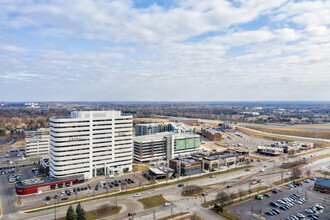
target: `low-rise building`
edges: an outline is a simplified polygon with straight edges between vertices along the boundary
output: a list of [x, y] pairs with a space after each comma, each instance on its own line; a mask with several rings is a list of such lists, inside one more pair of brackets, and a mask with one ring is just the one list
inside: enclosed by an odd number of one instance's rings
[[249, 162], [249, 152], [247, 151], [237, 151], [232, 149], [228, 149], [226, 150], [221, 152], [217, 152], [208, 154], [199, 153], [193, 154], [190, 156], [194, 159], [203, 161], [203, 169], [208, 170], [215, 170], [226, 166], [228, 167], [236, 164]]
[[314, 190], [324, 193], [330, 193], [330, 179], [321, 178], [317, 178], [314, 185]]
[[161, 133], [136, 137], [134, 139], [134, 161], [141, 162], [149, 162], [163, 160], [169, 160], [181, 156], [187, 156], [190, 154], [198, 152], [200, 149], [200, 136], [196, 134], [182, 133], [163, 132]]
[[37, 178], [21, 180], [21, 181], [16, 183], [15, 187], [17, 195], [26, 195], [38, 193], [69, 187], [76, 184], [83, 183], [84, 181], [84, 176], [82, 175], [74, 175], [76, 176], [72, 176], [61, 178], [50, 177], [48, 178]]
[[258, 153], [272, 156], [278, 156], [283, 154], [284, 150], [282, 147], [274, 146], [259, 146], [258, 145], [257, 150]]
[[201, 133], [208, 139], [211, 141], [221, 141], [222, 139], [222, 131], [221, 133], [220, 128], [209, 127], [207, 126], [203, 126], [201, 129]]
[[38, 156], [42, 155], [47, 154], [49, 155], [50, 143], [50, 129], [48, 128], [41, 128], [39, 129], [33, 130], [29, 130], [25, 131], [25, 152], [26, 156]]
[[184, 158], [182, 159], [174, 159], [169, 161], [169, 167], [173, 169], [178, 175], [183, 176], [197, 174], [203, 172], [203, 162], [201, 161], [196, 160], [192, 158]]
[[159, 167], [155, 168], [149, 168], [149, 170], [148, 171], [144, 171], [143, 170], [142, 175], [149, 180], [155, 180], [162, 179], [171, 178], [174, 173], [174, 170], [168, 167]]

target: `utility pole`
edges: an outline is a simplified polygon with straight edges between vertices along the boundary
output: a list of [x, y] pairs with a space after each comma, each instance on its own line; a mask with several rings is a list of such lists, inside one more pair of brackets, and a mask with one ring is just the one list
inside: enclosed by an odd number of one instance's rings
[[115, 200], [115, 205], [117, 209], [117, 195], [116, 193]]

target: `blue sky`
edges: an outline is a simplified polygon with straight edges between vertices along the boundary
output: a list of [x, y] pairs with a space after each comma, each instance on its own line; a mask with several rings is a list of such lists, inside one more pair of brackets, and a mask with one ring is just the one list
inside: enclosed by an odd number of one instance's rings
[[159, 1], [127, 0], [37, 0], [1, 0], [0, 5], [0, 101], [242, 101], [313, 100], [330, 100], [330, 1], [248, 0], [184, 0], [163, 0]]

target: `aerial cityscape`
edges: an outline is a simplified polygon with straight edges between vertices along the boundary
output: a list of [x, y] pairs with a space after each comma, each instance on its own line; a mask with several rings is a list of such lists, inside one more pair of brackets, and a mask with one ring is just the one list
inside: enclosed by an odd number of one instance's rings
[[276, 1], [254, 0], [110, 0], [4, 1], [0, 3], [0, 219], [20, 219], [37, 220], [42, 219], [79, 220], [107, 219], [112, 220], [211, 220], [215, 219], [244, 220], [328, 220], [330, 213], [330, 16], [330, 0], [280, 0]]

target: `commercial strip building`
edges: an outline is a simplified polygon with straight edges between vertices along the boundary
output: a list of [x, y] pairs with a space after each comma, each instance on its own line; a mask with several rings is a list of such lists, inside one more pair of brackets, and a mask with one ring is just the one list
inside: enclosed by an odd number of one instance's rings
[[140, 136], [152, 134], [155, 134], [163, 132], [167, 132], [184, 133], [190, 133], [194, 134], [195, 132], [195, 127], [187, 125], [183, 123], [179, 123], [171, 122], [169, 123], [159, 123], [143, 124], [139, 124], [135, 125], [135, 136]]
[[163, 132], [161, 133], [136, 137], [134, 139], [134, 161], [141, 162], [149, 162], [163, 160], [169, 160], [178, 157], [183, 156], [187, 156], [190, 154], [198, 152], [200, 149], [200, 136], [196, 134], [182, 133]]
[[62, 188], [69, 187], [76, 184], [83, 183], [84, 181], [84, 175], [76, 175], [74, 176], [67, 177], [61, 178], [56, 178], [52, 177], [48, 178], [38, 178], [22, 180], [21, 181], [16, 183], [15, 187], [17, 195], [25, 195], [34, 194], [39, 192], [43, 192], [57, 189]]
[[220, 128], [211, 127], [205, 126], [204, 125], [201, 129], [201, 132], [208, 140], [213, 141], [221, 141], [222, 139], [222, 133], [220, 129]]
[[41, 129], [34, 130], [30, 130], [24, 131], [25, 133], [25, 152], [26, 156], [38, 156], [46, 154], [49, 154], [49, 150], [50, 130], [49, 128], [39, 128]]
[[[183, 158], [182, 157], [178, 157], [174, 159], [169, 160], [168, 164], [168, 168], [173, 170], [176, 175], [183, 176], [196, 174], [204, 172], [205, 170], [214, 171], [225, 167], [229, 167], [235, 165], [244, 164], [248, 164], [250, 160], [248, 151], [237, 151], [233, 149], [228, 149], [222, 152], [208, 153], [209, 154], [201, 153], [195, 153]], [[147, 171], [144, 171], [143, 174], [146, 178], [151, 179], [158, 175], [159, 171], [156, 172], [153, 170], [157, 168], [152, 168]], [[168, 178], [171, 177], [167, 175]]]
[[257, 150], [258, 153], [272, 156], [278, 156], [283, 154], [284, 150], [282, 147], [274, 146], [259, 146], [258, 145]]
[[250, 159], [249, 156], [249, 152], [247, 151], [239, 151], [231, 149], [227, 149], [227, 150], [220, 152], [218, 152], [207, 154], [202, 153], [192, 154], [191, 157], [197, 160], [201, 160], [203, 163], [203, 169], [206, 170], [216, 170], [221, 168], [222, 167], [228, 167], [234, 165], [245, 163], [248, 163]]
[[257, 152], [261, 154], [269, 155], [273, 156], [277, 156], [281, 155], [285, 153], [293, 153], [298, 152], [304, 150], [312, 149], [314, 147], [313, 143], [299, 142], [295, 141], [293, 142], [284, 141], [280, 142], [276, 142], [268, 145], [262, 146], [258, 146], [257, 148]]
[[203, 163], [202, 161], [191, 158], [185, 158], [181, 159], [174, 159], [169, 161], [169, 167], [173, 169], [179, 176], [184, 176], [196, 174], [203, 172]]
[[87, 179], [100, 175], [105, 175], [127, 171], [132, 169], [132, 151], [133, 147], [132, 134], [132, 129], [133, 119], [132, 115], [124, 115], [119, 111], [73, 111], [69, 117], [58, 117], [50, 119], [50, 176], [59, 178], [82, 174]]
[[314, 190], [324, 193], [330, 193], [330, 179], [321, 178], [317, 178], [314, 185]]
[[168, 167], [158, 167], [156, 168], [151, 168], [147, 171], [143, 171], [142, 174], [143, 176], [149, 180], [157, 180], [162, 179], [171, 178], [174, 173], [174, 170]]

